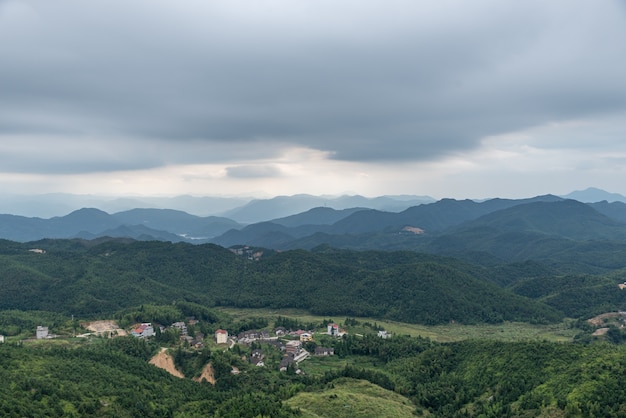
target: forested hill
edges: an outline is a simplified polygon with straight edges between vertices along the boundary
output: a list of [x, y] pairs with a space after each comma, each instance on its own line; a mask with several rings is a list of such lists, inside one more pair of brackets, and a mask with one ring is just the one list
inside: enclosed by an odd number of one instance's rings
[[123, 308], [147, 303], [166, 304], [183, 300], [205, 304], [245, 307], [299, 308], [323, 315], [371, 316], [417, 323], [435, 324], [453, 321], [461, 323], [496, 322], [504, 320], [549, 322], [562, 319], [563, 313], [541, 302], [516, 294], [497, 285], [497, 271], [474, 266], [452, 259], [408, 252], [359, 252], [330, 250], [314, 252], [299, 250], [273, 254], [267, 251], [258, 262], [211, 244], [199, 245], [146, 242], [49, 240], [25, 244], [3, 241], [0, 245], [0, 309], [42, 310], [87, 316], [111, 313]]

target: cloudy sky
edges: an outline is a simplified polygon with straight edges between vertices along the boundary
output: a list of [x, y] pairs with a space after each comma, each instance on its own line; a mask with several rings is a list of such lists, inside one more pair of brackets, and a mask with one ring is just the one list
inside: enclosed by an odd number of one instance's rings
[[0, 192], [23, 193], [61, 192], [115, 195], [221, 195], [270, 196], [300, 193], [323, 194], [359, 193], [365, 195], [412, 194], [463, 198], [524, 197], [547, 193], [562, 194], [592, 186], [626, 195], [626, 1], [540, 0], [511, 1], [321, 0], [196, 0], [0, 0]]

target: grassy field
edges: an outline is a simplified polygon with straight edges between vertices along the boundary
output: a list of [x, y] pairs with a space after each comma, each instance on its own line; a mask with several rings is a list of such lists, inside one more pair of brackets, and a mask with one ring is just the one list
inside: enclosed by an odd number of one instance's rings
[[343, 378], [335, 381], [322, 391], [314, 392], [302, 392], [284, 402], [291, 407], [300, 409], [304, 418], [313, 418], [324, 417], [328, 418], [343, 417], [414, 417], [415, 406], [407, 399], [391, 391], [386, 390], [366, 381]]
[[334, 356], [312, 356], [299, 364], [299, 368], [308, 375], [322, 377], [326, 371], [335, 371], [343, 369], [346, 365], [350, 365], [359, 369], [381, 370], [384, 365], [384, 363], [371, 356], [362, 356], [352, 355], [344, 357]]
[[[514, 323], [508, 322], [492, 325], [487, 324], [475, 325], [445, 324], [445, 325], [429, 326], [382, 320], [371, 318], [353, 318], [360, 322], [374, 324], [394, 334], [428, 337], [434, 341], [443, 342], [449, 342], [470, 339], [491, 339], [505, 341], [536, 340], [543, 340], [565, 342], [571, 341], [578, 331], [570, 327], [569, 322], [546, 325], [537, 325], [525, 323]], [[341, 325], [347, 318], [334, 318], [312, 315], [308, 312], [291, 309], [278, 310], [274, 309], [248, 309], [226, 308], [221, 307], [216, 309], [224, 312], [238, 319], [243, 319], [253, 317], [266, 317], [271, 323], [278, 316], [296, 318], [303, 322], [319, 323], [327, 319], [332, 319]], [[373, 329], [369, 329], [362, 326], [346, 327], [349, 333], [373, 332]]]

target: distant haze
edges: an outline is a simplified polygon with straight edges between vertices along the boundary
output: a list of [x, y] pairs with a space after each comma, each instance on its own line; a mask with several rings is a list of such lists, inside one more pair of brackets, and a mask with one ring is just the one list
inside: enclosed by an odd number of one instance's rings
[[[0, 214], [10, 214], [31, 217], [50, 218], [56, 216], [63, 216], [82, 208], [95, 208], [111, 214], [137, 208], [175, 209], [197, 216], [225, 216], [243, 223], [250, 223], [292, 215], [316, 207], [327, 207], [339, 210], [359, 207], [376, 209], [385, 211], [398, 212], [409, 207], [436, 201], [433, 197], [405, 195], [395, 196], [364, 197], [359, 195], [325, 196], [304, 195], [280, 196], [264, 199], [256, 199], [252, 197], [230, 197], [192, 196], [187, 195], [171, 197], [141, 196], [127, 197], [65, 194], [60, 193], [36, 195], [0, 194]], [[584, 190], [574, 191], [561, 197], [592, 203], [605, 200], [611, 202], [626, 202], [626, 197], [620, 194], [608, 192], [597, 188], [589, 188]]]
[[136, 208], [151, 208], [180, 210], [197, 216], [223, 215], [242, 222], [247, 223], [287, 216], [305, 211], [311, 208], [327, 206], [337, 209], [364, 207], [390, 211], [399, 211], [414, 205], [433, 202], [433, 198], [426, 196], [396, 196], [369, 198], [358, 196], [318, 196], [306, 195], [284, 196], [267, 199], [260, 199], [237, 197], [232, 198], [222, 197], [196, 197], [192, 196], [156, 197], [146, 196], [126, 197], [62, 194], [46, 194], [44, 195], [0, 195], [0, 214], [10, 214], [31, 217], [50, 218], [56, 216], [63, 216], [82, 208], [95, 208], [111, 214]]

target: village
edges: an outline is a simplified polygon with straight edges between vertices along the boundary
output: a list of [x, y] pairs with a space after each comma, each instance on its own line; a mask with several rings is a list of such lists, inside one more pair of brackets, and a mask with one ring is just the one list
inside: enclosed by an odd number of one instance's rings
[[[215, 344], [220, 348], [231, 349], [238, 345], [250, 348], [250, 353], [246, 361], [257, 367], [266, 367], [265, 361], [266, 353], [260, 348], [256, 348], [262, 343], [272, 346], [283, 354], [282, 358], [278, 367], [280, 371], [286, 371], [289, 367], [293, 367], [296, 373], [300, 373], [298, 364], [311, 356], [334, 356], [334, 349], [330, 347], [317, 346], [314, 342], [314, 332], [310, 330], [293, 330], [280, 326], [270, 331], [265, 329], [242, 331], [232, 336], [227, 330], [217, 329], [212, 337]], [[193, 337], [188, 335], [187, 324], [183, 321], [172, 323], [170, 327], [179, 331], [181, 342], [192, 349], [202, 349], [207, 342], [204, 334], [196, 333]], [[139, 338], [150, 338], [156, 335], [155, 327], [150, 323], [143, 323], [131, 329], [130, 335]], [[341, 338], [347, 332], [334, 323], [329, 323], [325, 334], [332, 337]], [[162, 326], [158, 328], [161, 333], [165, 332], [166, 328]], [[232, 373], [237, 374], [238, 370], [233, 368]], [[189, 320], [195, 326], [194, 318]], [[313, 350], [306, 350], [307, 345]]]
[[[250, 329], [231, 334], [228, 330], [219, 328], [214, 331], [213, 335], [206, 335], [197, 330], [198, 320], [192, 317], [182, 321], [174, 322], [167, 326], [149, 322], [135, 324], [127, 329], [120, 328], [114, 320], [104, 320], [81, 323], [82, 328], [90, 332], [73, 335], [78, 339], [129, 337], [148, 340], [163, 341], [163, 335], [177, 336], [177, 340], [169, 339], [169, 348], [178, 347], [200, 351], [209, 345], [211, 349], [232, 350], [238, 353], [246, 353], [241, 357], [251, 365], [257, 367], [267, 367], [267, 357], [271, 354], [274, 360], [280, 352], [280, 362], [272, 361], [282, 373], [291, 368], [296, 374], [303, 373], [298, 366], [301, 362], [312, 357], [335, 356], [335, 351], [333, 347], [318, 344], [318, 339], [327, 342], [333, 339], [339, 339], [347, 334], [346, 329], [333, 322], [328, 322], [323, 330], [290, 329], [283, 326], [278, 326], [272, 329]], [[37, 326], [34, 338], [29, 340], [52, 340], [62, 337], [51, 332], [47, 326]], [[163, 368], [176, 375], [172, 362], [168, 360], [166, 367], [157, 361], [151, 361], [155, 366]], [[378, 330], [378, 338], [389, 338], [391, 334], [383, 330]], [[233, 365], [231, 373], [235, 375], [241, 371]], [[166, 354], [168, 347], [162, 347], [159, 357]], [[0, 335], [0, 342], [4, 342], [4, 336]]]

